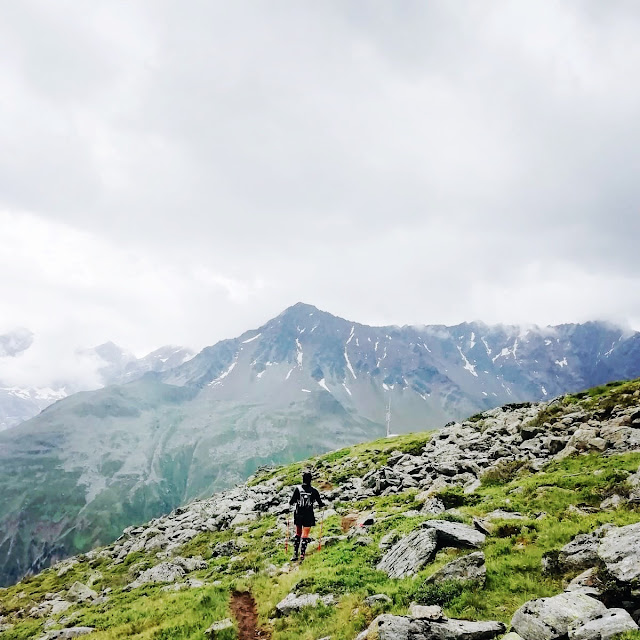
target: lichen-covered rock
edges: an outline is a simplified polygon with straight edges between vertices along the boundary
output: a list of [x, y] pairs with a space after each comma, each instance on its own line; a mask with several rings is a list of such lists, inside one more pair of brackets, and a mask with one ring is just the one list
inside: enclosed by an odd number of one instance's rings
[[604, 604], [584, 594], [583, 593], [565, 593], [552, 597], [533, 600], [526, 603], [516, 611], [512, 619], [512, 628], [525, 640], [557, 640], [567, 635], [570, 624], [577, 621], [586, 621], [591, 620], [606, 613], [607, 609]]
[[486, 581], [486, 572], [485, 557], [483, 552], [478, 551], [456, 559], [446, 565], [429, 577], [428, 582], [439, 583], [449, 581], [474, 581], [480, 584], [484, 585]]
[[400, 578], [412, 575], [432, 560], [436, 552], [438, 535], [435, 529], [419, 529], [413, 531], [398, 542], [388, 551], [377, 566], [378, 570], [384, 571], [389, 577]]
[[592, 620], [586, 621], [577, 621], [571, 624], [568, 631], [569, 640], [608, 640], [614, 636], [629, 631], [639, 630], [639, 628], [628, 612], [623, 609], [609, 609], [606, 613]]
[[369, 596], [364, 599], [364, 603], [368, 606], [371, 607], [383, 605], [390, 604], [392, 603], [392, 599], [385, 594], [374, 594], [376, 595]]
[[438, 548], [450, 546], [464, 548], [479, 548], [485, 543], [486, 537], [483, 533], [468, 525], [460, 523], [443, 520], [429, 520], [423, 523], [423, 527], [437, 531]]
[[618, 580], [640, 586], [640, 522], [622, 527], [610, 529], [601, 540], [597, 550], [597, 555], [604, 563], [608, 571]]

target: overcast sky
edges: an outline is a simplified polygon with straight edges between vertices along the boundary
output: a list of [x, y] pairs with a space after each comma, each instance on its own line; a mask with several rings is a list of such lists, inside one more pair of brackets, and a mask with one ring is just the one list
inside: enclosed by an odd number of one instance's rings
[[67, 1], [0, 0], [0, 332], [20, 326], [34, 331], [37, 366], [56, 367], [69, 348], [112, 340], [140, 354], [167, 342], [199, 348], [258, 325], [300, 299], [347, 318], [370, 324], [449, 324], [469, 320], [545, 324], [608, 318], [640, 329], [640, 4], [636, 0], [515, 2], [498, 0], [265, 2], [193, 0]]

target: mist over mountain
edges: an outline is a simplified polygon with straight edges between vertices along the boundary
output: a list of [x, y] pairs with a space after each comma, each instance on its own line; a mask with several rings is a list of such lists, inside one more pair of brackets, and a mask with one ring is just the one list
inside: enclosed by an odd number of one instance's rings
[[0, 480], [5, 488], [0, 498], [0, 582], [11, 581], [58, 558], [115, 538], [124, 527], [160, 515], [187, 501], [239, 483], [261, 465], [298, 460], [306, 456], [384, 435], [387, 406], [391, 405], [391, 430], [398, 433], [432, 428], [505, 403], [545, 399], [615, 379], [640, 376], [640, 334], [599, 322], [543, 327], [490, 326], [478, 322], [447, 326], [372, 327], [347, 321], [300, 302], [258, 328], [208, 347], [187, 361], [158, 372], [153, 366], [169, 364], [183, 357], [171, 348], [151, 354], [133, 366], [115, 345], [103, 345], [102, 352], [112, 380], [134, 381], [69, 396], [20, 426], [0, 434]]
[[[4, 357], [6, 366], [0, 369], [0, 431], [11, 428], [35, 416], [51, 404], [74, 393], [131, 381], [151, 371], [163, 371], [180, 364], [194, 355], [189, 349], [173, 346], [164, 346], [141, 358], [110, 342], [69, 354], [73, 365], [64, 370], [62, 366], [59, 375], [43, 384], [33, 379], [30, 384], [24, 384], [24, 380], [29, 378], [29, 373], [21, 374], [19, 383], [11, 378], [15, 373], [15, 359], [23, 356], [34, 343], [34, 334], [26, 329], [20, 329], [0, 336], [0, 365]], [[12, 361], [7, 363], [9, 357]]]

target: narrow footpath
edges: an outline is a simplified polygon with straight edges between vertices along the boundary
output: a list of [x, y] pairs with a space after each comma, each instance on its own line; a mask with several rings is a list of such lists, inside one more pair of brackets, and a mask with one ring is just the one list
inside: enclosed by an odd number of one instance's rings
[[238, 624], [238, 640], [268, 640], [271, 636], [270, 632], [258, 627], [258, 617], [256, 604], [252, 595], [248, 592], [236, 592], [231, 593], [230, 609]]

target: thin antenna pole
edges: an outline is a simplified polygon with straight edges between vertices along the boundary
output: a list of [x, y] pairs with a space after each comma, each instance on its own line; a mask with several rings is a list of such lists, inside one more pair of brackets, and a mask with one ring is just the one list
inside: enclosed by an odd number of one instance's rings
[[389, 437], [391, 432], [390, 430], [391, 414], [391, 399], [389, 396], [386, 415], [386, 436]]

